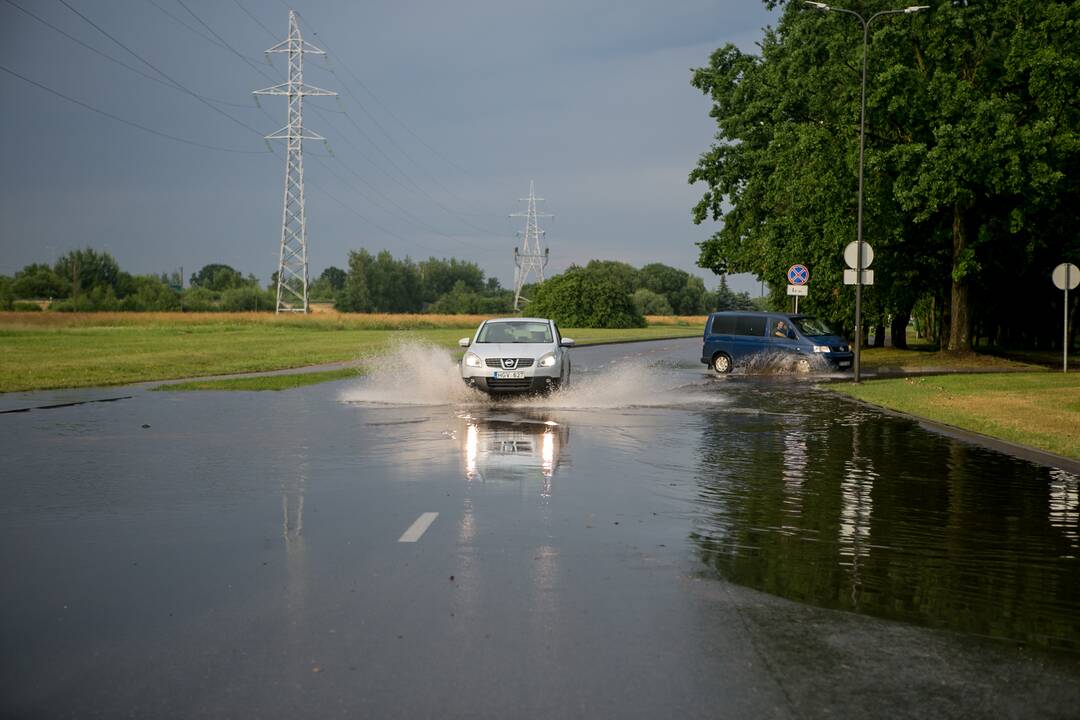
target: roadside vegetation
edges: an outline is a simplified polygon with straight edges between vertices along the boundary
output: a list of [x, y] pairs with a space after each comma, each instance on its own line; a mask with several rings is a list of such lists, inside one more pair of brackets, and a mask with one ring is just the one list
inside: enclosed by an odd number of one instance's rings
[[360, 377], [365, 373], [362, 367], [347, 367], [323, 371], [251, 376], [231, 378], [199, 380], [161, 385], [152, 389], [158, 391], [279, 391], [339, 380]]
[[828, 388], [869, 403], [993, 437], [1037, 448], [1070, 458], [1080, 459], [1080, 375], [1048, 372], [944, 375], [868, 381], [860, 384], [834, 384]]
[[[457, 339], [471, 334], [486, 316], [461, 315], [325, 314], [285, 317], [259, 313], [206, 314], [172, 313], [28, 313], [0, 313], [0, 392], [123, 384], [147, 381], [276, 370], [363, 359], [378, 354], [399, 339], [416, 339], [457, 351]], [[581, 344], [699, 335], [701, 324], [681, 325], [669, 317], [647, 327], [631, 329], [564, 328], [564, 333]]]

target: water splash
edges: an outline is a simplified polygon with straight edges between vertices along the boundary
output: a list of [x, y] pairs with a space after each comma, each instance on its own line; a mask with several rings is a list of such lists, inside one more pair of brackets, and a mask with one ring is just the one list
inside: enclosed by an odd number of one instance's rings
[[368, 374], [357, 383], [343, 390], [339, 398], [343, 402], [402, 406], [479, 405], [519, 408], [581, 410], [644, 407], [676, 407], [719, 403], [725, 400], [700, 372], [690, 372], [641, 360], [614, 362], [589, 372], [574, 371], [570, 385], [546, 396], [523, 396], [515, 395], [492, 397], [468, 387], [462, 382], [458, 365], [448, 350], [428, 343], [413, 341], [403, 341], [394, 346], [390, 352], [370, 362]]
[[571, 385], [549, 395], [517, 398], [510, 401], [514, 406], [557, 409], [611, 409], [643, 407], [676, 407], [694, 405], [715, 404], [726, 399], [709, 386], [700, 373], [686, 373], [642, 361], [611, 363], [593, 372], [574, 374]]
[[368, 374], [356, 384], [346, 388], [338, 397], [342, 402], [390, 405], [407, 405], [426, 406], [485, 402], [487, 396], [463, 384], [457, 363], [447, 349], [425, 342], [404, 340], [393, 345], [390, 352], [367, 361]]

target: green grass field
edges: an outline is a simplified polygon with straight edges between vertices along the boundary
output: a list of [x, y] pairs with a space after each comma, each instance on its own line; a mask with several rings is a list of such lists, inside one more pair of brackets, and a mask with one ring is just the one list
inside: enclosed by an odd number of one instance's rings
[[165, 384], [152, 389], [158, 391], [281, 391], [326, 382], [360, 377], [365, 374], [363, 369], [358, 367], [348, 367], [323, 371], [303, 372], [269, 375], [258, 375], [219, 379], [197, 380]]
[[[412, 339], [455, 350], [459, 338], [472, 334], [480, 319], [470, 316], [318, 316], [277, 318], [267, 314], [121, 314], [0, 313], [0, 392], [126, 384], [137, 382], [286, 369], [334, 362], [362, 360], [382, 352], [395, 340]], [[598, 342], [698, 335], [700, 326], [660, 324], [636, 330], [564, 329], [565, 335], [584, 345]]]
[[1080, 375], [1049, 372], [964, 374], [868, 381], [860, 384], [833, 384], [828, 388], [873, 404], [994, 437], [1042, 449], [1063, 456], [1080, 459]]

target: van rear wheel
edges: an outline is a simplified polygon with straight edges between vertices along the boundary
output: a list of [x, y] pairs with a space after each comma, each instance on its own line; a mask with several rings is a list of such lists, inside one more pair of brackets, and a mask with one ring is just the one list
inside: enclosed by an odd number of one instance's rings
[[714, 371], [720, 374], [730, 373], [732, 369], [732, 362], [730, 356], [722, 352], [717, 354], [713, 357], [711, 365]]

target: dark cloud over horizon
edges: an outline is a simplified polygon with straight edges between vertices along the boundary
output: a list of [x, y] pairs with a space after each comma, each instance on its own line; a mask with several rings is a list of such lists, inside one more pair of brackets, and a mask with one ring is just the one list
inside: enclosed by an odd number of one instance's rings
[[[660, 261], [716, 280], [694, 266], [696, 247], [713, 229], [691, 224], [690, 209], [701, 193], [685, 178], [714, 135], [707, 100], [689, 85], [690, 69], [705, 64], [712, 50], [729, 41], [750, 51], [771, 19], [760, 2], [472, 2], [356, 3], [307, 0], [296, 5], [306, 39], [329, 50], [329, 62], [307, 55], [306, 81], [341, 93], [341, 98], [307, 98], [305, 127], [328, 137], [332, 158], [320, 142], [305, 145], [310, 263], [314, 274], [330, 264], [343, 266], [349, 248], [388, 249], [398, 256], [455, 256], [478, 262], [487, 273], [510, 283], [517, 211], [532, 179], [554, 220], [546, 222], [554, 272], [592, 258], [621, 259], [636, 265]], [[283, 171], [280, 142], [271, 155], [260, 136], [285, 125], [284, 99], [262, 97], [257, 108], [250, 91], [286, 80], [283, 55], [267, 66], [262, 51], [287, 35], [287, 5], [277, 0], [144, 0], [137, 2], [63, 0], [133, 51], [123, 50], [58, 0], [0, 1], [0, 65], [65, 95], [160, 133], [247, 154], [190, 146], [96, 114], [1, 71], [4, 228], [0, 274], [87, 245], [109, 251], [132, 272], [155, 272], [221, 261], [266, 279], [276, 267]], [[158, 83], [107, 60], [22, 12], [10, 3], [141, 72], [160, 78]], [[207, 100], [167, 86], [158, 70]], [[752, 279], [740, 277], [736, 289], [757, 289]]]

